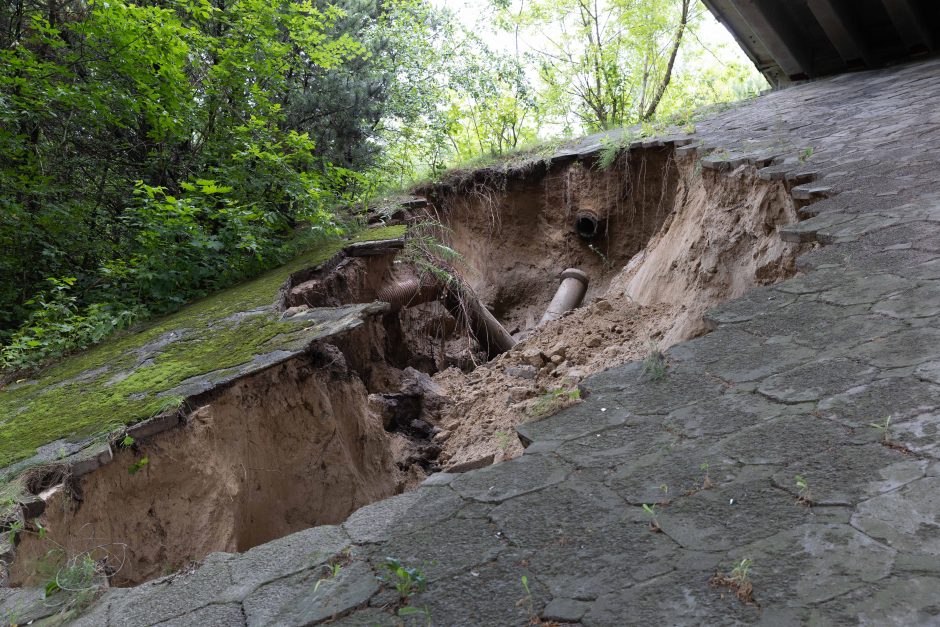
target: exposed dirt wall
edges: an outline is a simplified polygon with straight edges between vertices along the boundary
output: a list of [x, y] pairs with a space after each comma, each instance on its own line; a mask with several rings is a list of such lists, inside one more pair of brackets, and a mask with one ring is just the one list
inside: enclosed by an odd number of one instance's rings
[[[468, 375], [451, 368], [436, 377], [454, 403], [441, 417], [443, 450], [439, 459], [446, 466], [458, 466], [490, 457], [497, 460], [517, 455], [522, 448], [512, 435], [514, 425], [538, 417], [548, 396], [559, 395], [590, 374], [649, 355], [652, 345], [661, 350], [707, 331], [702, 316], [712, 306], [743, 294], [751, 286], [776, 282], [792, 275], [801, 246], [781, 241], [776, 229], [799, 220], [785, 183], [759, 180], [753, 167], [743, 166], [729, 175], [703, 169], [693, 157], [674, 158], [672, 151], [642, 150], [601, 172], [577, 162], [541, 179], [510, 183], [501, 199], [477, 195], [455, 200], [444, 219], [453, 232], [452, 243], [471, 267], [481, 269], [473, 285], [511, 330], [528, 331], [517, 347]], [[592, 282], [583, 307], [538, 329], [533, 328], [557, 287], [556, 274], [571, 265], [586, 271]], [[593, 241], [580, 238], [573, 227], [574, 213], [583, 208], [610, 216], [604, 236]]]
[[757, 284], [773, 284], [795, 273], [795, 258], [800, 246], [783, 241], [777, 234], [778, 228], [798, 221], [796, 209], [784, 183], [759, 180], [752, 166], [743, 166], [731, 174], [720, 174], [710, 170], [698, 170], [694, 159], [686, 158], [681, 161], [676, 206], [666, 223], [628, 267], [611, 283], [610, 294], [622, 293], [641, 305], [667, 304], [680, 307], [681, 311], [670, 329], [665, 330], [661, 345], [668, 346], [700, 334], [706, 330], [701, 316], [715, 304], [741, 296], [748, 288]]
[[[110, 565], [121, 567], [113, 579], [116, 585], [135, 583], [173, 571], [213, 551], [240, 551], [310, 526], [340, 522], [358, 507], [403, 490], [409, 479], [396, 466], [395, 449], [403, 446], [396, 435], [385, 432], [381, 419], [370, 412], [366, 399], [369, 393], [359, 375], [348, 367], [341, 351], [328, 346], [304, 359], [296, 359], [238, 382], [214, 400], [191, 414], [187, 426], [169, 431], [142, 444], [139, 452], [119, 451], [114, 462], [81, 479], [71, 496], [64, 489], [52, 497], [41, 520], [48, 531], [44, 539], [33, 533], [23, 534], [11, 573], [13, 584], [35, 583], [36, 565], [51, 548], [62, 547], [72, 556], [102, 546], [92, 554], [98, 559], [110, 552]], [[128, 470], [145, 455], [150, 462], [133, 475]]]
[[[651, 149], [621, 158], [609, 169], [598, 169], [592, 160], [555, 166], [548, 174], [492, 181], [489, 188], [477, 188], [471, 193], [461, 189], [443, 193], [437, 201], [441, 219], [450, 230], [450, 242], [463, 258], [458, 270], [484, 302], [512, 333], [534, 327], [558, 286], [557, 275], [567, 267], [579, 267], [591, 277], [587, 299], [604, 294], [611, 278], [658, 230], [673, 208], [677, 174], [672, 149]], [[600, 234], [592, 240], [583, 240], [572, 228], [577, 212], [587, 210], [596, 213], [603, 220]]]

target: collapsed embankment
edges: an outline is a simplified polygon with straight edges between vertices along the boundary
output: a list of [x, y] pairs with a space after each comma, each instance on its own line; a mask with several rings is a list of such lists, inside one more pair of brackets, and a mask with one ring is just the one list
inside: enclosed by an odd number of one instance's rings
[[[453, 404], [437, 421], [444, 429], [440, 462], [446, 466], [472, 466], [517, 455], [522, 445], [512, 435], [514, 425], [557, 409], [581, 379], [600, 370], [646, 356], [707, 331], [703, 313], [716, 304], [742, 295], [751, 286], [778, 282], [792, 275], [800, 246], [780, 240], [776, 230], [799, 219], [786, 181], [760, 179], [753, 164], [723, 173], [703, 167], [694, 154], [679, 156], [671, 146], [628, 150], [608, 169], [599, 169], [594, 160], [578, 161], [521, 179], [480, 172], [427, 191], [435, 200], [436, 216], [448, 227], [451, 245], [462, 255], [461, 271], [479, 296], [521, 341], [515, 349], [469, 374], [450, 369], [436, 377]], [[536, 324], [558, 285], [558, 274], [567, 267], [581, 268], [591, 279], [584, 306], [539, 328]], [[598, 227], [592, 237], [581, 232], [584, 215], [594, 218]]]
[[[799, 247], [779, 240], [776, 229], [799, 219], [784, 181], [761, 181], [750, 164], [725, 173], [704, 169], [694, 155], [681, 156], [670, 145], [626, 151], [608, 168], [599, 168], [595, 157], [533, 164], [518, 170], [480, 170], [424, 190], [430, 205], [412, 212], [412, 224], [441, 223], [439, 244], [455, 255], [431, 270], [454, 273], [519, 344], [491, 361], [437, 292], [415, 306], [369, 316], [359, 328], [317, 343], [310, 351], [190, 401], [182, 426], [115, 450], [114, 461], [89, 474], [54, 485], [39, 480], [46, 511], [22, 532], [10, 574], [13, 584], [40, 584], [43, 561], [86, 553], [102, 565], [114, 585], [135, 584], [175, 570], [214, 551], [240, 551], [309, 526], [340, 522], [361, 505], [404, 491], [438, 468], [466, 469], [513, 456], [522, 450], [512, 427], [577, 401], [577, 382], [594, 372], [646, 355], [707, 331], [701, 316], [708, 307], [740, 295], [752, 285], [776, 282], [792, 274]], [[315, 308], [373, 301], [386, 285], [415, 279], [422, 285], [434, 257], [420, 241], [418, 248], [377, 250], [364, 257], [339, 256], [325, 265], [293, 274], [280, 295], [284, 316], [301, 316]], [[580, 268], [590, 279], [584, 306], [557, 320], [538, 325], [565, 268]]]

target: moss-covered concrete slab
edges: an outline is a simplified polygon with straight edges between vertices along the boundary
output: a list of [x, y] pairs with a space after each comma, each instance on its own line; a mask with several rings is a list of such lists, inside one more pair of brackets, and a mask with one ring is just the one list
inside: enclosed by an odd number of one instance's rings
[[[285, 265], [255, 279], [199, 301], [170, 316], [155, 320], [87, 351], [62, 360], [33, 379], [15, 382], [0, 390], [0, 474], [8, 477], [28, 465], [68, 457], [96, 438], [179, 406], [188, 398], [294, 356], [319, 339], [360, 324], [361, 318], [382, 305], [360, 304], [345, 307], [317, 309], [303, 316], [283, 317], [275, 306], [279, 289], [293, 273], [325, 262], [351, 242], [336, 240], [321, 245]], [[351, 240], [368, 241], [401, 237], [403, 226], [366, 230]]]

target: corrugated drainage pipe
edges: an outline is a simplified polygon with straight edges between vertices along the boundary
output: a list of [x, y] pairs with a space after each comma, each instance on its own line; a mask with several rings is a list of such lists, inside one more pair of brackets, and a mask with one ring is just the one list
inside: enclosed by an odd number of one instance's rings
[[559, 318], [567, 312], [577, 308], [581, 303], [586, 293], [590, 278], [582, 270], [570, 268], [561, 273], [562, 282], [540, 321], [539, 326]]
[[389, 303], [393, 312], [406, 308], [433, 301], [439, 297], [441, 290], [436, 281], [422, 281], [416, 278], [409, 278], [401, 281], [386, 283], [377, 290], [376, 299]]

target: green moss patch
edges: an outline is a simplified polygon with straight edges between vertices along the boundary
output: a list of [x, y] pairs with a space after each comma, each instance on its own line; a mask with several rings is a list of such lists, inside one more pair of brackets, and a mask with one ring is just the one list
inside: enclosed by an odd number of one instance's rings
[[[0, 469], [35, 455], [38, 448], [63, 439], [73, 441], [99, 435], [148, 418], [180, 402], [189, 395], [271, 363], [304, 349], [310, 342], [343, 327], [364, 308], [328, 310], [316, 314], [282, 319], [274, 307], [278, 291], [292, 273], [323, 263], [350, 242], [337, 240], [320, 245], [289, 263], [255, 279], [199, 301], [170, 316], [154, 320], [94, 348], [65, 359], [44, 371], [37, 379], [10, 384], [0, 391]], [[364, 230], [351, 241], [368, 241], [402, 237], [404, 226]]]

